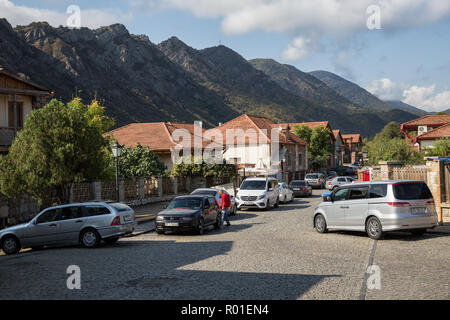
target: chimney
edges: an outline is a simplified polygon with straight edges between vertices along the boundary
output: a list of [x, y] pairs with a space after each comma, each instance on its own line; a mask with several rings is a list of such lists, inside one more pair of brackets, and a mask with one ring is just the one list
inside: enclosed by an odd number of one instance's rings
[[221, 122], [219, 122], [218, 126], [222, 126], [223, 123]]

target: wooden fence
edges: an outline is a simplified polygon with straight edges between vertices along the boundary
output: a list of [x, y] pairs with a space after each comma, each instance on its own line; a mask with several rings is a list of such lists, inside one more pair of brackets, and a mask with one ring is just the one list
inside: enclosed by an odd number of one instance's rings
[[392, 178], [395, 180], [416, 180], [427, 181], [427, 169], [425, 166], [424, 168], [405, 166], [406, 167], [394, 168], [392, 170]]

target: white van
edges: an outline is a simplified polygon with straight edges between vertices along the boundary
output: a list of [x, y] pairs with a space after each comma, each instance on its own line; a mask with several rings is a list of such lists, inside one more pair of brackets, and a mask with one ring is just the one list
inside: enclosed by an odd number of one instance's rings
[[277, 179], [273, 178], [265, 178], [261, 177], [259, 178], [248, 178], [243, 181], [239, 189], [235, 198], [238, 209], [245, 208], [252, 208], [267, 209], [271, 206], [275, 208], [279, 207], [279, 195], [280, 191]]

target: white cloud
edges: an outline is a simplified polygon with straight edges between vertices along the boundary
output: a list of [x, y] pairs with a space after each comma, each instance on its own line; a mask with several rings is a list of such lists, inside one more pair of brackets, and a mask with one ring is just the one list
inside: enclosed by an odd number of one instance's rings
[[[59, 12], [54, 10], [34, 8], [25, 6], [18, 6], [8, 0], [0, 0], [0, 13], [1, 17], [6, 18], [12, 26], [21, 25], [26, 25], [32, 22], [41, 21], [46, 21], [51, 25], [56, 27], [61, 25], [65, 26], [70, 15], [64, 12]], [[125, 23], [131, 21], [131, 14], [126, 14], [114, 9], [95, 9], [83, 10], [81, 7], [81, 26], [92, 28], [109, 25], [116, 23]]]
[[403, 93], [405, 89], [405, 85], [396, 83], [391, 80], [387, 78], [380, 78], [382, 79], [372, 81], [370, 85], [365, 89], [378, 97], [382, 100], [401, 100], [403, 97]]
[[450, 108], [450, 90], [445, 91], [435, 94], [435, 89], [436, 85], [434, 83], [432, 86], [426, 87], [413, 86], [403, 92], [403, 102], [410, 104], [414, 106], [419, 106], [428, 111], [442, 111]]
[[418, 85], [409, 86], [405, 84], [399, 84], [387, 78], [384, 78], [372, 81], [370, 85], [366, 89], [371, 93], [383, 100], [400, 100], [403, 102], [430, 112], [441, 111], [450, 108], [450, 90], [443, 91], [439, 93], [436, 93], [436, 85], [434, 84], [427, 86], [416, 86]]
[[287, 61], [293, 61], [300, 60], [306, 57], [310, 53], [311, 49], [311, 41], [310, 39], [306, 39], [302, 37], [296, 37], [281, 54], [281, 56], [282, 60]]
[[366, 11], [370, 5], [379, 5], [381, 14], [381, 25], [383, 29], [396, 29], [405, 27], [423, 25], [436, 22], [450, 16], [450, 1], [446, 0], [320, 0], [313, 1], [307, 0], [209, 0], [149, 0], [151, 4], [159, 3], [161, 7], [188, 10], [198, 17], [207, 18], [222, 18], [222, 30], [228, 34], [239, 34], [259, 30], [271, 32], [278, 32], [297, 33], [310, 30], [333, 34], [350, 33], [357, 31], [367, 30], [367, 20], [369, 16]]

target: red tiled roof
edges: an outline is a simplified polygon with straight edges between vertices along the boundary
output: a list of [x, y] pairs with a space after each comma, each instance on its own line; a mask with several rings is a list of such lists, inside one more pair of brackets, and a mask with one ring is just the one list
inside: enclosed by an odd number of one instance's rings
[[450, 123], [450, 117], [449, 113], [444, 115], [427, 115], [422, 117], [402, 124], [403, 129], [404, 128], [410, 128], [408, 129], [416, 128], [419, 126], [440, 126], [445, 124]]
[[344, 140], [350, 140], [351, 143], [358, 143], [360, 141], [361, 137], [361, 135], [359, 134], [343, 134], [341, 135]]
[[[187, 124], [167, 122], [156, 122], [154, 123], [134, 123], [118, 128], [107, 133], [104, 135], [111, 135], [127, 148], [133, 148], [139, 143], [144, 146], [148, 146], [151, 150], [158, 151], [170, 151], [179, 143], [175, 143], [172, 138], [172, 133], [178, 129], [187, 129], [191, 135], [191, 141], [192, 147], [194, 142], [194, 124]], [[204, 138], [202, 140], [202, 147], [205, 147], [212, 142]], [[202, 128], [203, 133], [206, 130]]]
[[[280, 125], [281, 124], [277, 124], [271, 120], [263, 117], [252, 116], [245, 114], [238, 117], [227, 122], [216, 128], [222, 131], [224, 142], [226, 139], [226, 131], [230, 129], [241, 129], [245, 131], [252, 129], [256, 131], [257, 135], [258, 143], [270, 143], [270, 140], [272, 129], [275, 129], [281, 126], [283, 130], [287, 128]], [[295, 144], [306, 145], [308, 143], [288, 131], [285, 130], [279, 133], [280, 142], [284, 144]], [[247, 144], [250, 142], [249, 137], [245, 136], [245, 143]], [[235, 137], [233, 144], [238, 144], [238, 139], [239, 138]]]
[[417, 140], [432, 140], [442, 138], [450, 138], [450, 122], [446, 124], [428, 132], [416, 137]]
[[332, 130], [333, 134], [336, 140], [338, 136], [341, 136], [341, 139], [343, 139], [341, 133], [340, 135], [340, 130]]

